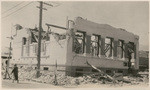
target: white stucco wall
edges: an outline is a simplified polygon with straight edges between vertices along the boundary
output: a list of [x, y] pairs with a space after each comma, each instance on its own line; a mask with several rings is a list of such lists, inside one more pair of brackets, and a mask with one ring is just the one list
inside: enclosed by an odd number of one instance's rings
[[[55, 65], [57, 59], [57, 64], [60, 65], [64, 65], [66, 62], [66, 40], [64, 39], [65, 40], [60, 40], [57, 42], [53, 35], [50, 35], [50, 41], [45, 41], [46, 45], [46, 54], [43, 53], [45, 52], [41, 52], [41, 65]], [[11, 63], [24, 64], [32, 65], [33, 64], [37, 64], [37, 54], [35, 53], [33, 53], [33, 45], [36, 44], [38, 43], [36, 43], [30, 44], [30, 51], [29, 49], [30, 53], [29, 56], [25, 55], [25, 53], [22, 57], [21, 55], [22, 49], [22, 39], [23, 37], [27, 37], [29, 36], [28, 31], [29, 30], [21, 30], [16, 33], [18, 33], [17, 36], [14, 37], [13, 43], [12, 48], [13, 46], [13, 60], [12, 58]], [[61, 46], [59, 45], [60, 43], [61, 45]]]

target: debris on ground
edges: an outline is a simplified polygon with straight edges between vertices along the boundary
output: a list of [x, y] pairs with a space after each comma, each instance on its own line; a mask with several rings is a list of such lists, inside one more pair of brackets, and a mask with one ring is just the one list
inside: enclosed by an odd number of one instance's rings
[[[117, 74], [109, 77], [105, 75], [107, 74], [101, 73], [97, 73], [85, 75], [79, 77], [75, 77], [67, 76], [64, 74], [58, 72], [56, 75], [57, 77], [57, 85], [60, 86], [74, 86], [86, 84], [101, 84], [110, 85], [114, 85], [114, 84], [122, 86], [125, 85], [134, 85], [143, 84], [143, 83], [148, 85], [149, 78], [147, 76], [143, 76], [137, 75], [139, 76], [135, 76], [127, 75], [129, 76], [124, 76], [121, 74], [115, 73]], [[19, 70], [19, 80], [24, 80], [22, 81], [27, 80], [41, 83], [54, 84], [55, 86], [55, 76], [54, 72], [44, 71], [42, 73], [42, 70], [39, 78], [36, 78], [36, 70], [31, 68], [30, 69], [28, 68], [22, 68], [20, 69]], [[115, 80], [118, 82], [116, 83], [115, 81], [115, 84], [113, 80]], [[110, 77], [112, 78], [114, 79], [110, 79]]]
[[[68, 85], [72, 86], [75, 85], [90, 84], [96, 84], [94, 83], [103, 84], [113, 84], [115, 83], [106, 76], [100, 73], [93, 74], [87, 75], [85, 75], [78, 77], [65, 76], [64, 74], [59, 73], [56, 75], [57, 77], [57, 85], [64, 86]], [[23, 70], [19, 72], [19, 78], [22, 80], [28, 80], [37, 82], [42, 83], [54, 84], [55, 80], [55, 76], [53, 73], [42, 73], [40, 77], [38, 78], [34, 77], [36, 76], [36, 71], [34, 70], [29, 71], [25, 70]], [[116, 78], [114, 79], [119, 81], [118, 82], [117, 84], [124, 85], [122, 84], [136, 85], [141, 83], [146, 82], [146, 79], [148, 82], [148, 77], [141, 77], [125, 76], [116, 76], [112, 78]]]

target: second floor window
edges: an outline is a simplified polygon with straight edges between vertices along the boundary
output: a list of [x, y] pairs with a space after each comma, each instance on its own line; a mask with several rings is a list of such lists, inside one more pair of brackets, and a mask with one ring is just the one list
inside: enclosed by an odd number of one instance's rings
[[106, 57], [112, 57], [113, 55], [113, 38], [111, 38], [107, 37], [106, 39], [105, 37], [105, 49], [104, 50]]
[[22, 39], [23, 43], [23, 45], [26, 45], [27, 40], [24, 36]]
[[77, 31], [75, 34], [74, 40], [72, 41], [74, 41], [73, 44], [73, 51], [77, 54], [83, 54], [84, 53], [85, 43], [85, 32]]
[[118, 58], [124, 58], [124, 52], [125, 54], [124, 49], [124, 41], [123, 40], [119, 40], [118, 43], [118, 51], [117, 49], [118, 54]]
[[99, 54], [99, 36], [97, 35], [92, 35], [91, 38], [91, 52], [92, 56], [98, 56]]

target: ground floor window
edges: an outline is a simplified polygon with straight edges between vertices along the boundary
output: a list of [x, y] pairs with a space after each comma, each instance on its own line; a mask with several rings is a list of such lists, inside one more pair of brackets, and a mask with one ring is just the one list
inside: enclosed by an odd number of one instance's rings
[[76, 69], [76, 74], [75, 75], [76, 77], [81, 76], [83, 76], [83, 69]]
[[93, 69], [92, 68], [92, 72], [97, 73], [95, 72], [99, 72], [97, 70]]
[[118, 73], [123, 73], [123, 70], [118, 70]]
[[48, 70], [49, 68], [48, 67], [44, 67], [43, 70]]

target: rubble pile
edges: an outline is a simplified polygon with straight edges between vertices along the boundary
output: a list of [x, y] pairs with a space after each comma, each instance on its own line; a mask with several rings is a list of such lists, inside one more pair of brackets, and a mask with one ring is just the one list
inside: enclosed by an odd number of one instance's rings
[[33, 78], [30, 80], [42, 83], [53, 83], [54, 79], [54, 74], [50, 73], [41, 73], [40, 77], [38, 78]]
[[131, 82], [131, 85], [143, 84], [144, 83], [148, 84], [149, 82], [149, 78], [145, 76], [140, 77], [130, 76], [125, 76], [123, 77], [126, 81], [127, 80]]
[[57, 75], [57, 79], [58, 85], [78, 85], [90, 83], [100, 83], [102, 82], [96, 79], [97, 78], [92, 78], [91, 76], [87, 76], [87, 75], [80, 77], [74, 77], [62, 75]]
[[91, 76], [87, 76], [77, 77], [66, 76], [63, 74], [58, 74], [57, 73], [56, 78], [55, 80], [55, 75], [53, 74], [43, 74], [38, 78], [31, 79], [37, 82], [46, 83], [55, 84], [56, 81], [57, 83], [57, 85], [62, 85], [60, 86], [65, 85], [77, 85], [91, 83], [101, 83], [101, 81], [96, 79], [97, 78], [92, 78]]
[[26, 68], [23, 68], [19, 69], [19, 74], [18, 72], [19, 80], [32, 80], [30, 79], [35, 78], [36, 74], [36, 71], [34, 70], [30, 67]]
[[[29, 69], [20, 69], [19, 72], [19, 79], [22, 80], [29, 80], [42, 83], [46, 83], [51, 84], [63, 86], [69, 85], [73, 86], [74, 85], [91, 84], [112, 84], [117, 83], [113, 81], [109, 79], [109, 78], [102, 74], [97, 74], [99, 73], [95, 74], [85, 75], [78, 77], [65, 76], [64, 74], [58, 73], [56, 74], [56, 78], [54, 72], [42, 72], [39, 78], [36, 78], [36, 70], [31, 69], [27, 68]], [[143, 83], [147, 83], [148, 85], [148, 77], [144, 76], [139, 77], [129, 76], [121, 76], [123, 77], [118, 79], [114, 77], [114, 78], [119, 81], [118, 82], [117, 84], [122, 85], [135, 85]]]
[[41, 73], [40, 77], [38, 78], [36, 78], [36, 71], [32, 69], [22, 68], [23, 69], [19, 69], [19, 80], [28, 80], [37, 82], [44, 83], [55, 84], [55, 82], [57, 79], [57, 85], [77, 85], [89, 83], [99, 83], [102, 81], [98, 80], [91, 75], [92, 76], [87, 76], [87, 75], [80, 77], [76, 77], [66, 76], [63, 74], [59, 73], [56, 75], [56, 80], [55, 78], [54, 72], [47, 72]]

